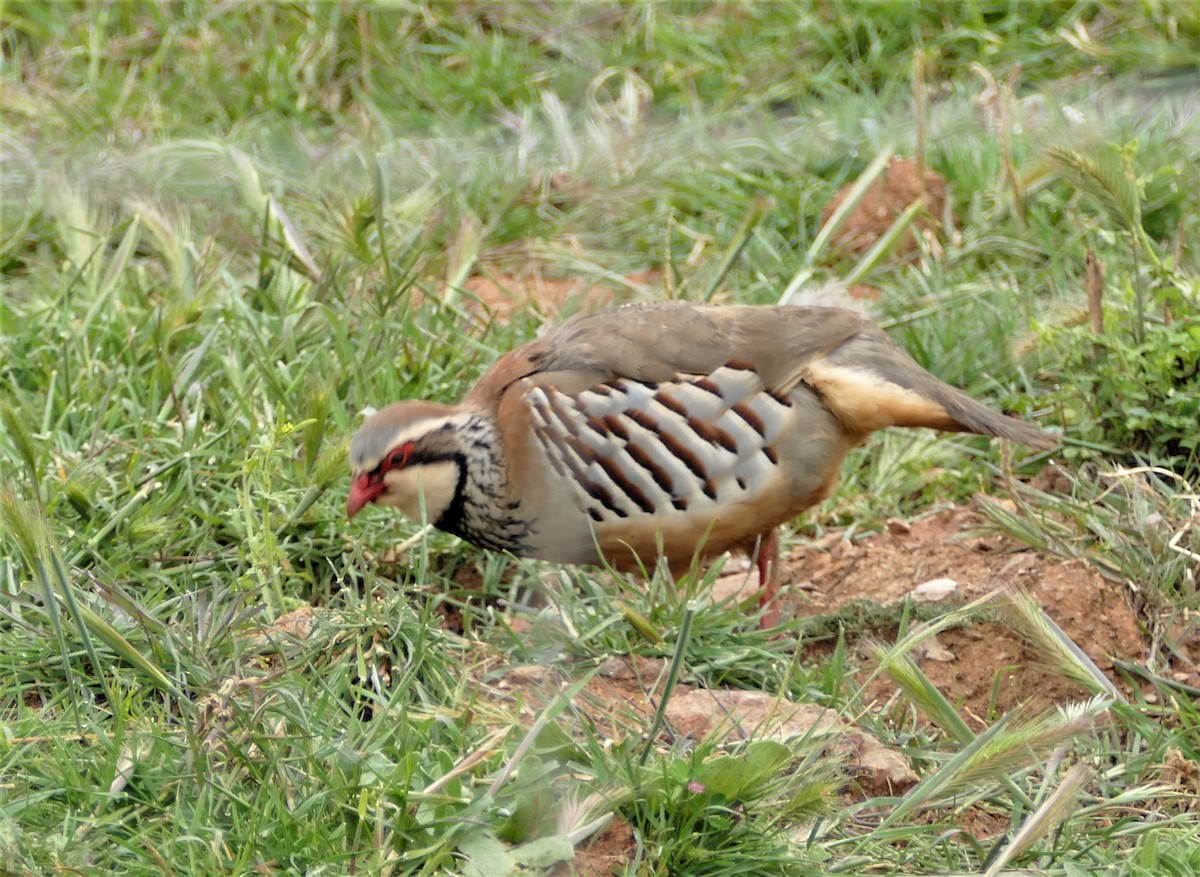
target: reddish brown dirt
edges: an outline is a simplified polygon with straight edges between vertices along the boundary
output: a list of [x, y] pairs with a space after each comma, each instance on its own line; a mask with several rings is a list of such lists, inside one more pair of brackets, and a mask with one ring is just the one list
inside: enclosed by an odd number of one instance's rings
[[[925, 198], [926, 212], [917, 216], [909, 230], [898, 243], [896, 249], [903, 254], [912, 254], [918, 249], [914, 232], [922, 235], [931, 245], [935, 245], [947, 198], [947, 184], [945, 178], [933, 171], [926, 170], [922, 176], [915, 160], [895, 157], [881, 176], [876, 180], [862, 200], [831, 240], [834, 249], [844, 255], [858, 255], [864, 253], [884, 235], [898, 216], [918, 199]], [[842, 188], [823, 210], [822, 219], [823, 224], [845, 200], [854, 184], [851, 182]]]
[[571, 864], [563, 863], [552, 877], [610, 877], [630, 862], [636, 845], [633, 831], [629, 824], [617, 816], [606, 827], [580, 847]]
[[593, 311], [627, 301], [638, 291], [648, 289], [662, 282], [659, 272], [648, 271], [626, 276], [621, 283], [593, 282], [580, 278], [569, 279], [546, 277], [536, 274], [520, 277], [494, 273], [472, 276], [463, 285], [495, 318], [505, 320], [516, 312], [533, 308], [547, 316], [585, 311]]
[[[882, 745], [879, 740], [829, 710], [812, 704], [793, 703], [755, 691], [701, 689], [682, 683], [677, 686], [666, 708], [664, 738], [683, 737], [695, 740], [721, 735], [727, 742], [766, 738], [787, 739], [805, 738], [823, 741], [823, 756], [841, 763], [848, 778], [847, 801], [878, 795], [900, 795], [919, 780], [905, 756]], [[608, 660], [573, 699], [572, 715], [587, 715], [589, 725], [605, 739], [619, 740], [646, 727], [655, 711], [668, 672], [666, 659], [614, 657]], [[524, 665], [502, 671], [498, 660], [490, 656], [480, 662], [480, 670], [472, 674], [492, 698], [516, 699], [532, 714], [548, 705], [572, 683], [576, 674], [571, 665]], [[570, 866], [565, 863], [555, 876], [606, 877], [632, 860], [635, 846], [632, 828], [617, 817], [608, 827], [580, 846]], [[483, 682], [483, 678], [502, 674], [493, 682]]]
[[[935, 578], [952, 578], [957, 585], [944, 604], [947, 610], [1001, 588], [1022, 586], [1076, 644], [1120, 687], [1125, 683], [1112, 670], [1113, 658], [1138, 662], [1145, 658], [1146, 645], [1122, 586], [1106, 580], [1084, 563], [1044, 557], [987, 528], [985, 518], [970, 509], [954, 508], [911, 523], [891, 522], [886, 532], [857, 541], [847, 541], [842, 533], [829, 534], [819, 545], [794, 549], [785, 569], [793, 585], [784, 592], [786, 614], [812, 618], [838, 615], [853, 619], [854, 603], [894, 608], [918, 586]], [[1087, 691], [1039, 663], [1039, 653], [1002, 622], [990, 621], [944, 631], [917, 656], [922, 669], [969, 721], [981, 728], [1000, 714], [1024, 704], [1040, 706], [1086, 698]], [[900, 794], [918, 779], [908, 762], [860, 730], [811, 705], [801, 705], [778, 730], [758, 725], [768, 704], [757, 692], [711, 692], [680, 685], [668, 709], [667, 731], [702, 738], [730, 718], [743, 727], [730, 729], [730, 740], [744, 731], [789, 734], [802, 727], [828, 730], [828, 755], [842, 759], [854, 782], [845, 792], [849, 801], [880, 794]], [[666, 672], [663, 660], [612, 658], [575, 701], [578, 709], [590, 715], [600, 733], [617, 737], [648, 720]], [[566, 874], [605, 875], [629, 862], [634, 844], [630, 826], [618, 820], [581, 849]], [[534, 708], [562, 691], [568, 667], [515, 667], [500, 678], [498, 685]], [[1007, 831], [1008, 820], [974, 807], [958, 817], [964, 831], [983, 840]], [[887, 709], [895, 694], [894, 685], [881, 678], [867, 690], [879, 708]], [[898, 608], [890, 613], [892, 629], [847, 630], [852, 643], [857, 635], [887, 642], [894, 638]], [[830, 647], [819, 642], [804, 648], [814, 660]], [[1174, 773], [1191, 778], [1195, 767], [1189, 764]]]
[[[824, 616], [860, 602], [876, 605], [895, 605], [922, 583], [946, 577], [958, 584], [947, 605], [961, 604], [1001, 588], [1023, 587], [1058, 625], [1118, 685], [1124, 684], [1113, 672], [1113, 659], [1141, 662], [1147, 650], [1137, 618], [1121, 585], [1106, 580], [1083, 561], [1051, 559], [1024, 549], [1008, 537], [985, 531], [985, 519], [970, 509], [951, 509], [912, 523], [894, 522], [885, 532], [858, 542], [848, 542], [835, 532], [820, 547], [795, 550], [786, 568], [794, 587], [785, 597], [788, 613], [803, 617]], [[982, 726], [988, 719], [1026, 702], [1041, 706], [1086, 697], [1083, 689], [1041, 664], [1039, 654], [1007, 627], [992, 621], [941, 632], [918, 663], [949, 699]], [[886, 702], [895, 690], [882, 680], [872, 690], [880, 704]], [[867, 632], [885, 639], [895, 631]], [[828, 646], [818, 644], [811, 648], [815, 656]]]
[[[952, 508], [911, 523], [891, 521], [886, 532], [850, 542], [841, 531], [828, 534], [818, 544], [794, 548], [785, 565], [784, 580], [791, 583], [780, 596], [784, 618], [831, 619], [830, 630], [844, 629], [851, 646], [866, 638], [886, 643], [895, 639], [902, 601], [925, 582], [951, 579], [953, 590], [942, 603], [917, 609], [927, 618], [1004, 588], [1022, 588], [1119, 688], [1128, 693], [1127, 681], [1114, 671], [1113, 660], [1142, 664], [1148, 651], [1144, 631], [1122, 585], [1102, 578], [1094, 568], [1079, 560], [1063, 560], [1039, 554], [992, 530], [980, 513], [967, 508]], [[966, 718], [981, 728], [1002, 714], [1023, 704], [1039, 707], [1088, 697], [1084, 689], [1045, 664], [1043, 655], [1007, 624], [987, 619], [943, 631], [914, 654], [921, 668]], [[641, 714], [646, 711], [646, 692], [659, 674], [655, 669], [639, 665], [637, 674], [602, 674], [586, 690], [600, 726], [623, 727], [630, 712]], [[807, 658], [817, 660], [831, 649], [831, 636], [812, 635], [802, 644]], [[718, 588], [755, 590], [756, 575], [735, 574], [718, 579]], [[869, 692], [880, 708], [891, 700], [896, 689], [884, 678], [874, 681]], [[1191, 666], [1174, 678], [1193, 687], [1200, 682]], [[465, 569], [454, 577], [470, 589], [471, 570]], [[1184, 655], [1196, 644], [1194, 635], [1178, 643]]]

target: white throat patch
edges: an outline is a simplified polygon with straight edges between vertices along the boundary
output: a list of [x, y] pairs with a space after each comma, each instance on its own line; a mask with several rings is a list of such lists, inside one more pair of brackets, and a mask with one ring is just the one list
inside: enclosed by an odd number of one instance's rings
[[[404, 468], [390, 470], [383, 477], [388, 489], [376, 499], [377, 504], [398, 508], [405, 516], [415, 521], [436, 523], [454, 499], [459, 479], [459, 465], [449, 460], [427, 464], [419, 464]], [[422, 521], [422, 501], [426, 520]]]

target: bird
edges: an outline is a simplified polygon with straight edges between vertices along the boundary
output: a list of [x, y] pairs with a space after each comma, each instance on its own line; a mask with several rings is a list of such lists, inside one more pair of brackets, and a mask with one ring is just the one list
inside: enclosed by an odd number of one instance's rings
[[1054, 446], [1057, 438], [1030, 423], [995, 411], [927, 372], [858, 309], [840, 304], [730, 305], [671, 302], [633, 305], [580, 315], [499, 357], [456, 406], [417, 400], [396, 401], [368, 417], [350, 441], [349, 519], [370, 504], [391, 507], [485, 549], [569, 565], [607, 564], [621, 572], [647, 571], [662, 559], [674, 575], [730, 550], [749, 555], [758, 569], [762, 628], [778, 625], [775, 599], [780, 588], [779, 527], [832, 493], [847, 453], [875, 431], [890, 427], [922, 427], [1006, 438], [1039, 450]]

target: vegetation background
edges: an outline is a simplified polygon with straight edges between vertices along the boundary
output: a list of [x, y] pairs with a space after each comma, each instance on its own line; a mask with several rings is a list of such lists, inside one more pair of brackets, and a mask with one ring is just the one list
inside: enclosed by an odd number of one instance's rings
[[[366, 3], [1, 2], [0, 283], [0, 874], [600, 874], [574, 855], [609, 819], [628, 827], [628, 847], [607, 866], [627, 875], [966, 873], [1189, 875], [1200, 872], [1195, 778], [1200, 774], [1200, 691], [1163, 673], [1195, 638], [1200, 367], [1200, 6], [1157, 2], [547, 2], [543, 0]], [[704, 584], [601, 587], [595, 570], [565, 571], [487, 554], [380, 514], [345, 523], [346, 442], [364, 408], [411, 396], [453, 401], [496, 355], [596, 297], [769, 302], [831, 276], [880, 292], [871, 308], [899, 342], [942, 378], [1063, 432], [1061, 490], [1047, 494], [1012, 480], [1042, 466], [964, 437], [880, 436], [850, 462], [843, 488], [792, 539], [850, 523], [864, 532], [1006, 482], [1022, 499], [1015, 513], [993, 504], [996, 522], [1043, 552], [1084, 557], [1135, 594], [1149, 646], [1120, 694], [1030, 607], [1024, 621], [1052, 664], [1078, 676], [1095, 701], [990, 717], [978, 732], [907, 657], [929, 630], [899, 608], [877, 651], [835, 646], [818, 660], [756, 631], [754, 613], [704, 599]], [[904, 754], [922, 780], [903, 795], [863, 793], [816, 738], [735, 745], [663, 734], [662, 717], [638, 716], [605, 727], [570, 698], [614, 654], [667, 657], [673, 681], [745, 687], [830, 708]], [[896, 210], [873, 247], [843, 249], [825, 207], [843, 186], [877, 180], [893, 155], [916, 156], [949, 187], [941, 215]], [[496, 689], [504, 666], [557, 666], [578, 683], [541, 706]], [[867, 708], [861, 670], [895, 676], [905, 695], [887, 710]], [[315, 605], [301, 637], [265, 625]], [[1003, 830], [976, 837], [962, 815], [982, 810]], [[935, 623], [969, 624], [983, 611], [968, 607]], [[490, 602], [463, 594], [464, 574], [475, 576]], [[447, 609], [462, 615], [461, 635], [445, 628]]]

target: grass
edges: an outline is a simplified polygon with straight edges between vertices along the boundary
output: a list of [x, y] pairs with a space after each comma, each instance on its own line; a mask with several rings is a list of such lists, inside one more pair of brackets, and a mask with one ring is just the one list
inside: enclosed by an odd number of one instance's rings
[[[379, 4], [1, 3], [0, 220], [0, 873], [547, 874], [612, 814], [633, 829], [626, 875], [885, 873], [1194, 874], [1200, 867], [1194, 805], [1175, 780], [1200, 760], [1196, 699], [1162, 668], [1195, 626], [1195, 487], [1074, 439], [1035, 358], [1035, 326], [1071, 322], [1083, 308], [1083, 253], [1091, 247], [1108, 270], [1110, 317], [1124, 327], [1169, 300], [1182, 320], [1195, 315], [1200, 138], [1194, 109], [1200, 18], [1169, 4], [975, 2], [952, 17], [936, 4], [775, 3]], [[628, 273], [655, 271], [655, 297], [773, 302], [794, 278], [850, 275], [886, 291], [874, 313], [920, 362], [979, 396], [1066, 429], [1069, 491], [1047, 494], [1013, 479], [1041, 466], [972, 438], [887, 434], [852, 455], [842, 487], [805, 526], [876, 526], [1001, 484], [1017, 505], [986, 504], [999, 524], [1041, 550], [1085, 559], [1131, 586], [1152, 645], [1146, 661], [1117, 663], [1134, 696], [1004, 717], [976, 735], [908, 655], [933, 624], [970, 623], [974, 609], [902, 630], [897, 644], [866, 653], [845, 643], [816, 663], [754, 628], [752, 609], [708, 600], [708, 576], [631, 588], [596, 574], [490, 556], [382, 513], [344, 522], [345, 446], [364, 408], [411, 396], [452, 402], [497, 355], [537, 331], [543, 313], [492, 320], [462, 285], [474, 273], [602, 280], [629, 297]], [[746, 687], [830, 706], [908, 756], [922, 780], [908, 795], [839, 794], [850, 780], [815, 739], [746, 743], [655, 736], [649, 715], [610, 736], [569, 698], [614, 653], [667, 659], [685, 684]], [[921, 55], [927, 84], [926, 160], [949, 180], [955, 222], [937, 253], [840, 258], [822, 243], [820, 209], [880, 155], [914, 153], [912, 59]], [[492, 685], [506, 665], [553, 665], [574, 680], [560, 696], [536, 708]], [[1069, 676], [1095, 679], [1028, 604], [1005, 616]], [[1008, 129], [984, 124], [976, 64], [1016, 90]], [[904, 709], [866, 707], [860, 671], [892, 674]], [[1107, 150], [1130, 171], [1107, 188], [1085, 159]], [[473, 572], [492, 602], [467, 600], [451, 576]], [[441, 613], [455, 605], [467, 615], [467, 636], [444, 631]], [[269, 625], [312, 607], [311, 626]]]

